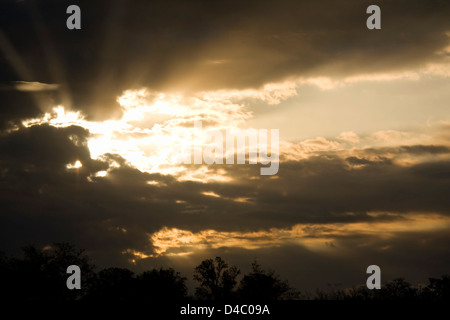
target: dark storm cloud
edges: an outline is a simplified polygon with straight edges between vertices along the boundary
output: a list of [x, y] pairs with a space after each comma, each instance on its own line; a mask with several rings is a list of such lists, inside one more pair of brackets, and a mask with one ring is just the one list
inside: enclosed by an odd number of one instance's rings
[[91, 117], [106, 118], [120, 113], [115, 99], [123, 90], [144, 86], [157, 90], [196, 90], [253, 87], [291, 77], [307, 76], [339, 76], [417, 67], [432, 61], [438, 62], [443, 57], [438, 54], [448, 43], [450, 4], [446, 1], [377, 1], [382, 11], [382, 30], [370, 31], [366, 28], [366, 9], [370, 1], [220, 1], [101, 1], [76, 1], [82, 11], [82, 30], [70, 30], [66, 28], [66, 7], [73, 2], [52, 0], [19, 2], [10, 0], [3, 1], [0, 8], [1, 48], [1, 81], [35, 81], [61, 84], [59, 101], [85, 112]]
[[[111, 181], [97, 181], [95, 177], [91, 184], [87, 179], [91, 174], [109, 168], [107, 163], [90, 159], [89, 152], [83, 142], [88, 132], [79, 127], [72, 127], [59, 129], [47, 126], [35, 126], [2, 136], [0, 144], [1, 155], [1, 185], [2, 223], [1, 242], [3, 248], [19, 248], [24, 243], [44, 244], [51, 239], [66, 239], [84, 246], [97, 253], [96, 257], [104, 255], [110, 258], [112, 253], [116, 254], [127, 247], [137, 245], [144, 248], [149, 245], [145, 233], [148, 229], [132, 226], [135, 222], [147, 220], [142, 214], [149, 213], [148, 207], [139, 202], [139, 195], [145, 192], [143, 185], [146, 179], [157, 179], [160, 175], [137, 175], [138, 171], [125, 168], [112, 177]], [[77, 169], [67, 170], [66, 165], [81, 160], [84, 167]], [[124, 237], [119, 227], [125, 226], [129, 229], [132, 237]], [[111, 156], [107, 159], [119, 160]], [[128, 179], [133, 181], [132, 187]], [[124, 216], [129, 217], [123, 221]]]
[[358, 158], [353, 156], [351, 157], [346, 158], [346, 161], [350, 163], [350, 164], [359, 165], [363, 165], [372, 164], [375, 162], [362, 158]]
[[86, 147], [77, 146], [70, 141], [69, 137], [76, 136], [81, 142], [87, 137], [88, 133], [85, 129], [76, 126], [60, 129], [46, 125], [35, 126], [10, 133], [4, 136], [0, 141], [0, 149], [2, 156], [0, 161], [10, 164], [16, 163], [18, 168], [24, 165], [35, 165], [40, 172], [44, 167], [52, 173], [56, 173], [64, 168], [64, 165], [70, 162], [74, 159], [89, 160], [90, 158], [89, 152]]
[[[0, 201], [2, 205], [0, 229], [2, 249], [18, 248], [25, 243], [34, 242], [42, 245], [57, 240], [68, 240], [90, 249], [102, 263], [124, 263], [127, 256], [120, 253], [129, 248], [148, 253], [153, 251], [148, 235], [165, 227], [196, 231], [211, 229], [222, 231], [255, 231], [273, 228], [289, 228], [296, 224], [317, 224], [396, 221], [406, 218], [399, 213], [420, 212], [449, 215], [450, 162], [428, 162], [406, 167], [400, 166], [391, 161], [366, 161], [356, 169], [350, 169], [348, 161], [330, 153], [326, 156], [318, 156], [307, 159], [282, 163], [277, 179], [260, 176], [258, 165], [234, 165], [210, 166], [211, 171], [224, 170], [228, 176], [236, 179], [228, 183], [181, 182], [170, 176], [143, 173], [126, 165], [125, 160], [115, 155], [105, 155], [102, 160], [91, 160], [85, 141], [89, 133], [81, 127], [56, 128], [43, 125], [19, 130], [0, 136]], [[398, 147], [398, 153], [417, 152], [430, 153], [424, 146]], [[78, 169], [67, 169], [66, 165], [80, 160], [84, 166]], [[96, 177], [95, 173], [110, 168], [107, 177]], [[236, 198], [249, 198], [248, 202], [235, 202]], [[119, 163], [121, 167], [111, 168], [112, 161]], [[444, 146], [433, 146], [434, 150], [446, 150]], [[382, 213], [374, 216], [367, 213], [375, 211]], [[211, 191], [221, 197], [207, 196]], [[160, 185], [147, 184], [153, 180]]]

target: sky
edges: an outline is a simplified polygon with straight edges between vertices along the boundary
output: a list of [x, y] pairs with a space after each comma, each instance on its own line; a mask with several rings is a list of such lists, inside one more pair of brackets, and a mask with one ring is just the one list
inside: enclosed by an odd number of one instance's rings
[[[118, 266], [140, 271], [160, 267], [172, 267], [182, 272], [192, 284], [192, 269], [204, 259], [218, 256], [248, 272], [254, 258], [266, 269], [273, 269], [300, 290], [312, 290], [332, 284], [347, 287], [366, 283], [366, 268], [373, 264], [381, 267], [382, 283], [402, 276], [412, 283], [425, 283], [428, 277], [438, 277], [450, 271], [450, 3], [444, 0], [376, 1], [381, 10], [381, 29], [369, 30], [366, 26], [368, 1], [122, 1], [4, 0], [0, 7], [0, 250], [17, 255], [23, 245], [32, 244], [44, 248], [56, 241], [67, 241], [85, 249], [99, 267]], [[279, 150], [274, 149], [275, 138], [257, 140], [267, 146], [278, 169], [274, 175], [261, 175], [262, 164], [185, 164], [180, 161], [197, 147], [217, 146], [204, 132], [244, 131], [248, 129], [279, 130]], [[68, 30], [66, 8], [73, 3], [81, 8], [81, 30]], [[202, 129], [195, 128], [195, 121], [202, 121]], [[244, 156], [252, 151], [236, 150]], [[224, 158], [235, 152], [225, 150]]]

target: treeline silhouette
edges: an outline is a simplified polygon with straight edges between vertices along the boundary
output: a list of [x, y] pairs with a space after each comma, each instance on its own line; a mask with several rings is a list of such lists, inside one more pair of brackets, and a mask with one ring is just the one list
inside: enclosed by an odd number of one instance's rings
[[[68, 243], [56, 243], [52, 246], [42, 249], [31, 246], [23, 247], [23, 258], [8, 257], [0, 251], [0, 279], [2, 300], [78, 300], [153, 301], [212, 300], [249, 300], [258, 301], [291, 300], [396, 300], [400, 299], [427, 300], [450, 300], [450, 275], [445, 275], [440, 278], [430, 278], [428, 284], [423, 286], [413, 286], [401, 278], [388, 282], [379, 290], [369, 290], [365, 285], [344, 289], [317, 290], [313, 293], [302, 292], [290, 286], [287, 280], [281, 280], [274, 271], [265, 271], [255, 260], [252, 264], [252, 270], [238, 279], [241, 273], [237, 267], [228, 264], [220, 257], [204, 260], [194, 269], [194, 279], [197, 283], [194, 296], [189, 296], [186, 284], [187, 279], [171, 268], [165, 269], [155, 269], [136, 274], [127, 268], [107, 268], [96, 272], [91, 260], [83, 251]], [[67, 290], [66, 281], [69, 276], [66, 272], [68, 265], [78, 265], [81, 270], [81, 290]]]

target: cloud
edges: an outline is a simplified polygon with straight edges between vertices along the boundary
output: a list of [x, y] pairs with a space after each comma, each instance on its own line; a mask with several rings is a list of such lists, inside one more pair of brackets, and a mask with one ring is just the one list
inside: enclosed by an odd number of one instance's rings
[[[74, 125], [80, 126], [92, 133], [87, 138], [87, 144], [93, 158], [98, 159], [107, 153], [118, 154], [123, 157], [133, 166], [144, 172], [157, 172], [176, 175], [181, 179], [187, 180], [191, 175], [186, 175], [184, 166], [173, 166], [182, 163], [184, 159], [192, 154], [192, 149], [185, 146], [197, 147], [206, 145], [217, 146], [218, 141], [209, 141], [207, 133], [214, 130], [225, 135], [227, 131], [237, 132], [252, 116], [252, 112], [248, 108], [249, 100], [263, 101], [268, 104], [275, 104], [295, 94], [291, 84], [269, 84], [258, 90], [236, 90], [230, 91], [222, 90], [216, 91], [200, 92], [193, 95], [172, 94], [161, 92], [152, 92], [144, 88], [137, 90], [127, 90], [118, 99], [123, 111], [122, 115], [119, 119], [104, 121], [91, 121], [79, 111], [72, 111], [60, 106], [54, 107], [51, 112], [47, 112], [40, 117], [21, 120], [24, 127], [47, 124], [59, 128]], [[224, 158], [233, 151], [225, 149]], [[235, 150], [239, 154], [245, 153], [245, 150]], [[196, 128], [195, 121], [202, 122]], [[259, 148], [263, 146], [264, 142], [259, 142]]]
[[[6, 212], [2, 215], [3, 237], [18, 244], [26, 240], [43, 242], [68, 237], [72, 240], [82, 241], [89, 247], [104, 245], [117, 254], [128, 249], [151, 255], [154, 249], [149, 235], [165, 228], [185, 230], [194, 234], [214, 230], [225, 235], [229, 233], [245, 237], [246, 233], [292, 228], [297, 225], [325, 226], [335, 224], [346, 224], [346, 229], [353, 224], [382, 222], [386, 220], [403, 222], [417, 214], [433, 214], [448, 218], [450, 205], [446, 194], [450, 187], [448, 161], [426, 161], [406, 167], [388, 159], [386, 153], [414, 157], [423, 154], [441, 154], [449, 158], [448, 146], [404, 146], [396, 148], [359, 150], [357, 157], [342, 158], [337, 150], [294, 161], [282, 161], [277, 179], [267, 179], [260, 176], [257, 168], [248, 165], [208, 166], [209, 173], [231, 178], [227, 183], [212, 181], [206, 184], [194, 181], [180, 181], [169, 175], [145, 173], [131, 167], [119, 156], [106, 154], [100, 159], [91, 159], [87, 145], [88, 132], [80, 127], [55, 128], [44, 124], [22, 129], [3, 136], [0, 141], [2, 172], [2, 201]], [[76, 169], [67, 169], [67, 165], [80, 161], [83, 166]], [[372, 215], [373, 211], [399, 214], [397, 215]], [[31, 229], [22, 224], [24, 220], [33, 222]], [[83, 240], [76, 234], [83, 229]], [[199, 166], [191, 165], [187, 170], [195, 170]], [[105, 176], [96, 173], [107, 171]], [[112, 241], [109, 246], [104, 241]]]
[[[367, 1], [344, 1], [337, 8], [331, 0], [317, 1], [312, 4], [305, 2], [280, 1], [263, 3], [250, 1], [246, 2], [226, 1], [218, 5], [198, 3], [188, 5], [181, 1], [169, 5], [145, 1], [116, 1], [99, 5], [84, 0], [79, 3], [83, 16], [82, 32], [74, 32], [65, 28], [65, 11], [70, 1], [53, 1], [34, 3], [2, 2], [1, 12], [8, 12], [9, 19], [2, 19], [1, 26], [4, 33], [2, 51], [5, 58], [0, 62], [5, 68], [2, 79], [47, 83], [62, 83], [66, 93], [70, 93], [72, 104], [67, 106], [82, 110], [89, 118], [102, 119], [120, 116], [121, 110], [115, 99], [125, 90], [146, 87], [158, 91], [176, 90], [193, 92], [214, 90], [259, 88], [265, 84], [300, 78], [307, 79], [324, 79], [331, 84], [340, 79], [352, 79], [356, 81], [363, 79], [386, 80], [384, 76], [372, 76], [372, 74], [404, 74], [428, 64], [436, 66], [448, 60], [449, 4], [443, 1], [382, 1], [378, 4], [382, 9], [382, 29], [373, 33], [365, 27], [366, 9], [371, 3]], [[26, 37], [16, 36], [37, 27], [45, 31]], [[438, 72], [442, 67], [433, 67], [430, 72]], [[25, 71], [28, 78], [19, 78]], [[67, 98], [61, 96], [57, 104]], [[99, 24], [98, 16], [105, 17]]]
[[393, 238], [403, 232], [418, 233], [447, 230], [450, 226], [450, 217], [430, 214], [412, 214], [406, 215], [381, 212], [371, 212], [367, 214], [374, 219], [368, 221], [343, 224], [336, 223], [332, 224], [297, 224], [289, 228], [283, 229], [272, 228], [264, 231], [243, 232], [208, 230], [202, 230], [195, 233], [188, 230], [183, 230], [175, 228], [169, 229], [165, 227], [149, 236], [155, 248], [155, 256], [163, 255], [176, 256], [190, 255], [198, 251], [224, 247], [231, 248], [240, 248], [251, 250], [273, 247], [278, 247], [295, 244], [317, 252], [327, 252], [332, 248], [339, 247], [341, 242], [345, 242], [349, 239], [359, 238], [370, 243]]
[[[202, 167], [207, 168], [209, 176], [229, 177], [228, 181], [180, 181], [172, 176], [138, 171], [119, 155], [107, 154], [96, 160], [91, 158], [87, 142], [91, 133], [80, 126], [58, 127], [41, 123], [0, 136], [0, 200], [2, 207], [0, 218], [1, 249], [13, 252], [28, 242], [44, 247], [53, 241], [66, 240], [88, 249], [97, 265], [130, 267], [132, 262], [137, 271], [157, 266], [173, 267], [188, 275], [203, 258], [219, 255], [243, 268], [255, 257], [265, 266], [273, 268], [299, 288], [312, 290], [329, 282], [339, 282], [348, 286], [365, 282], [365, 267], [376, 262], [383, 269], [383, 281], [402, 276], [411, 281], [425, 281], [427, 276], [440, 276], [450, 265], [447, 255], [450, 204], [447, 196], [450, 185], [449, 148], [445, 145], [414, 145], [362, 149], [313, 151], [307, 157], [294, 160], [282, 160], [277, 179], [261, 177], [258, 168], [249, 165], [211, 166], [187, 166], [187, 170], [194, 172]], [[398, 156], [423, 159], [418, 163], [405, 166], [394, 161]], [[444, 161], [420, 157], [426, 155], [446, 157]], [[68, 169], [67, 164], [82, 163], [78, 168]], [[411, 264], [418, 267], [411, 271]]]
[[37, 82], [19, 81], [15, 81], [8, 86], [4, 86], [0, 87], [0, 88], [4, 90], [7, 89], [14, 89], [20, 91], [30, 92], [49, 91], [57, 90], [60, 86], [57, 84], [49, 84]]

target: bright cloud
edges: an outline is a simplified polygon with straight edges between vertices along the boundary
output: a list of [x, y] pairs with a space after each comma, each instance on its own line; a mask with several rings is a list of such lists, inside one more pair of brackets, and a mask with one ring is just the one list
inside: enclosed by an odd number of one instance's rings
[[[100, 159], [107, 153], [120, 155], [130, 164], [143, 172], [169, 174], [177, 176], [181, 180], [230, 182], [228, 177], [211, 172], [206, 168], [188, 168], [180, 165], [190, 151], [186, 146], [191, 145], [205, 145], [211, 142], [198, 135], [194, 127], [194, 121], [201, 120], [204, 130], [236, 130], [244, 126], [253, 116], [258, 104], [276, 105], [289, 98], [296, 96], [303, 85], [314, 85], [324, 90], [329, 90], [339, 86], [349, 85], [356, 82], [375, 81], [389, 81], [398, 80], [415, 81], [425, 76], [448, 77], [449, 64], [434, 64], [415, 71], [384, 74], [359, 75], [342, 79], [318, 78], [300, 79], [268, 84], [258, 89], [204, 91], [189, 96], [181, 94], [154, 92], [144, 88], [137, 90], [126, 90], [117, 100], [121, 105], [123, 113], [120, 119], [99, 122], [87, 120], [81, 112], [67, 110], [62, 106], [55, 107], [52, 112], [46, 113], [40, 118], [24, 120], [22, 124], [26, 127], [35, 125], [48, 124], [55, 127], [80, 126], [89, 130], [88, 146], [93, 159]], [[298, 160], [320, 152], [334, 151], [375, 146], [403, 145], [410, 143], [430, 143], [435, 138], [425, 133], [390, 130], [386, 130], [364, 135], [353, 132], [343, 132], [335, 138], [325, 137], [318, 137], [297, 142], [280, 141], [280, 152], [286, 160]], [[102, 171], [100, 176], [106, 176]]]
[[[304, 246], [314, 251], [320, 251], [339, 250], [339, 246], [329, 244], [338, 242], [347, 236], [365, 235], [368, 242], [377, 239], [391, 239], [403, 232], [418, 232], [444, 230], [450, 228], [450, 218], [441, 215], [433, 214], [409, 213], [411, 214], [398, 214], [398, 220], [368, 222], [303, 225], [298, 224], [288, 229], [273, 228], [267, 231], [247, 232], [233, 232], [212, 230], [204, 230], [197, 232], [175, 228], [164, 228], [148, 236], [155, 247], [155, 254], [173, 256], [184, 255], [211, 248], [230, 247], [244, 248], [249, 250], [293, 244]], [[368, 215], [373, 216], [385, 215], [388, 213], [374, 212], [369, 212]], [[394, 214], [387, 214], [394, 217]]]
[[57, 127], [66, 127], [72, 125], [80, 126], [89, 130], [88, 146], [93, 159], [101, 159], [104, 154], [109, 153], [121, 155], [131, 165], [142, 171], [151, 173], [156, 172], [177, 175], [183, 180], [204, 180], [227, 181], [225, 177], [205, 177], [207, 169], [202, 168], [193, 172], [186, 172], [186, 168], [179, 165], [186, 156], [187, 146], [192, 144], [199, 145], [205, 145], [207, 136], [198, 135], [194, 127], [194, 120], [202, 121], [203, 129], [210, 130], [237, 130], [248, 119], [252, 117], [252, 112], [248, 110], [246, 100], [254, 99], [271, 104], [279, 103], [280, 101], [296, 94], [294, 83], [267, 84], [260, 90], [222, 91], [202, 92], [192, 96], [186, 96], [179, 94], [168, 94], [160, 92], [152, 92], [146, 89], [125, 91], [118, 99], [123, 111], [122, 117], [117, 120], [110, 120], [101, 122], [89, 121], [80, 112], [67, 110], [62, 106], [55, 107], [52, 112], [46, 113], [40, 118], [25, 120], [21, 123], [26, 127], [45, 124]]

